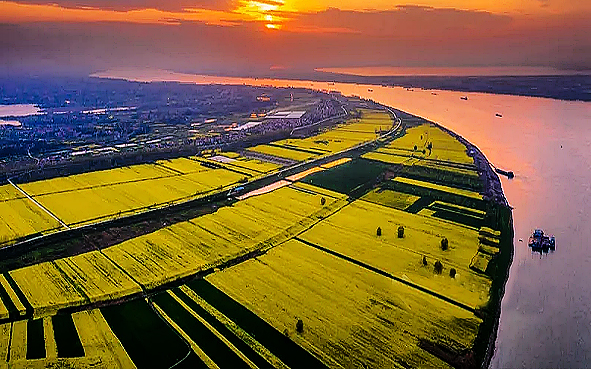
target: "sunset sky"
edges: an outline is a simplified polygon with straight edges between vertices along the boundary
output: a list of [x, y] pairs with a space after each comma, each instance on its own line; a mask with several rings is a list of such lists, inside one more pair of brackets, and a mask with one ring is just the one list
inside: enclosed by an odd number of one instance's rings
[[591, 69], [591, 0], [421, 0], [392, 2], [388, 0], [312, 0], [308, 1], [276, 0], [247, 1], [237, 0], [129, 0], [23, 0], [19, 1], [0, 1], [0, 73], [37, 72], [84, 73], [113, 68], [160, 68], [187, 72], [237, 74], [262, 73], [266, 71], [309, 71], [318, 68], [377, 66], [384, 67], [498, 67], [516, 66]]

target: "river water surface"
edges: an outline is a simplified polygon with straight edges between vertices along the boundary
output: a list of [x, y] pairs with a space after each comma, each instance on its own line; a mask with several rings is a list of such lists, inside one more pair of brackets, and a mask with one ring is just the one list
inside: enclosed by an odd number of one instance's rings
[[[591, 366], [591, 103], [514, 96], [446, 91], [407, 90], [402, 88], [319, 82], [229, 78], [157, 72], [104, 72], [97, 76], [147, 81], [172, 80], [186, 82], [286, 86], [338, 90], [344, 94], [365, 97], [439, 123], [461, 135], [480, 148], [492, 163], [501, 168], [514, 171], [517, 176], [512, 180], [502, 178], [503, 189], [510, 204], [514, 207], [515, 253], [502, 305], [501, 319], [491, 368], [578, 368]], [[527, 239], [534, 228], [542, 228], [556, 236], [556, 252], [546, 255], [532, 253], [527, 246]], [[465, 95], [469, 100], [459, 99]]]

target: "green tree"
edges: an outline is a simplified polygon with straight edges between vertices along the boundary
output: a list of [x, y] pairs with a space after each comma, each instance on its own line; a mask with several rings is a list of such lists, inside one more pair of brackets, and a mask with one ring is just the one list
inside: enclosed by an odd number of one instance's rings
[[298, 333], [302, 333], [304, 328], [304, 324], [302, 319], [299, 319], [296, 324], [296, 330]]
[[441, 249], [444, 251], [448, 250], [449, 244], [448, 239], [444, 237], [441, 241]]
[[398, 229], [398, 238], [403, 238], [404, 236], [404, 228], [403, 226], [399, 226]]
[[440, 261], [436, 261], [434, 265], [434, 269], [435, 273], [440, 274], [442, 273], [443, 267], [442, 263]]

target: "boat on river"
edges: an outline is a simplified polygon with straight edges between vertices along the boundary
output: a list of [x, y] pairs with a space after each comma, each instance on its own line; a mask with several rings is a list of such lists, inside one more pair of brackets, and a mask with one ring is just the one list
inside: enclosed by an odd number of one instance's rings
[[543, 251], [548, 252], [548, 250], [555, 251], [555, 237], [552, 235], [549, 236], [544, 234], [543, 230], [539, 229], [535, 229], [531, 237], [529, 238], [528, 245], [532, 250], [537, 251]]

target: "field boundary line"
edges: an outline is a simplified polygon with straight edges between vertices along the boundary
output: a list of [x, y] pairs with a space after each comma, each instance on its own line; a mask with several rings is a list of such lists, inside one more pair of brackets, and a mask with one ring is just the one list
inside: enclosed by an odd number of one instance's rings
[[257, 340], [247, 332], [242, 329], [233, 321], [225, 315], [220, 312], [186, 285], [179, 286], [179, 292], [184, 294], [222, 324], [233, 334], [256, 352], [266, 361], [277, 369], [289, 369], [289, 367]]
[[446, 302], [461, 308], [475, 314], [475, 309], [465, 304], [456, 301], [452, 299], [414, 283], [395, 276], [387, 272], [360, 261], [321, 246], [302, 239], [296, 236], [294, 239], [309, 246], [332, 255], [366, 269], [401, 283], [407, 286], [440, 299]]
[[[171, 317], [167, 315], [165, 311], [159, 306], [157, 304], [150, 301], [150, 305], [157, 311], [157, 315], [175, 331], [180, 335], [183, 340], [187, 343], [191, 351], [193, 351], [203, 362], [206, 365], [211, 369], [220, 369], [219, 367], [189, 336]], [[174, 368], [189, 356], [190, 351], [185, 357], [176, 363], [169, 368]]]
[[70, 229], [70, 227], [55, 215], [49, 210], [38, 202], [27, 193], [23, 190], [17, 185], [9, 178], [7, 180], [11, 185], [25, 196], [45, 212], [58, 222], [64, 227], [68, 229]]
[[[401, 246], [397, 244], [388, 243], [389, 246], [400, 250], [415, 254], [418, 256], [427, 256], [437, 258], [437, 256], [429, 252], [421, 252], [407, 247]], [[451, 265], [457, 269], [470, 273], [474, 276], [481, 277], [489, 279], [487, 276], [483, 276], [482, 273], [476, 273], [468, 267], [458, 264], [452, 261], [447, 261], [448, 264]], [[444, 223], [449, 224], [456, 226], [465, 228], [473, 231], [477, 229], [462, 225], [455, 222], [437, 218], [432, 218]], [[361, 198], [354, 201], [360, 201], [379, 206], [387, 207], [386, 205], [378, 204]], [[329, 225], [335, 228], [340, 229], [347, 229], [346, 227], [335, 224], [329, 222]], [[407, 226], [408, 229], [418, 230], [419, 232], [423, 232], [417, 229]], [[426, 216], [418, 214], [410, 213], [411, 214], [419, 216], [426, 217]], [[475, 255], [471, 258], [473, 259]], [[478, 250], [475, 251], [478, 253]]]
[[214, 334], [224, 344], [231, 350], [250, 367], [253, 369], [258, 369], [258, 367], [220, 332], [202, 317], [198, 314], [192, 309], [183, 301], [175, 294], [170, 290], [166, 291], [171, 297], [194, 317], [204, 326]]

